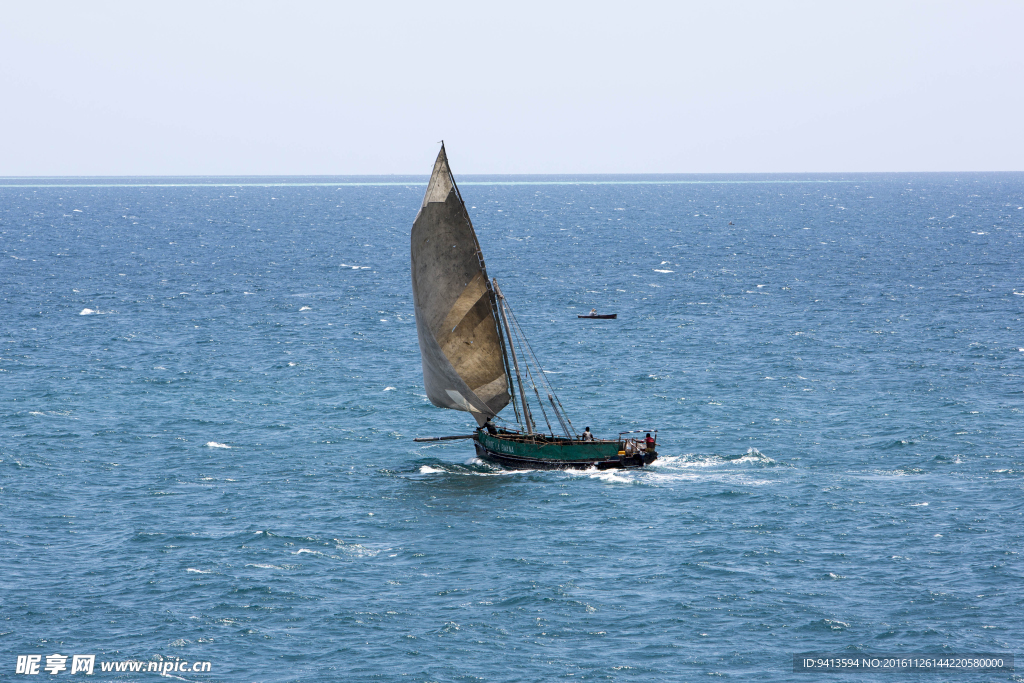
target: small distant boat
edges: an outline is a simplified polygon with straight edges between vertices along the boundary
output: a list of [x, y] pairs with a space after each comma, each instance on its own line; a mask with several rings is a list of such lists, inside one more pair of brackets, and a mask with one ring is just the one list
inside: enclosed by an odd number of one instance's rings
[[578, 315], [578, 318], [583, 319], [616, 319], [618, 314], [588, 314], [586, 315]]
[[[415, 438], [414, 442], [473, 439], [478, 457], [513, 468], [580, 469], [595, 467], [599, 469], [644, 467], [656, 459], [657, 430], [620, 432], [614, 439], [597, 439], [588, 428], [581, 434], [573, 427], [496, 281], [487, 277], [483, 257], [466, 207], [455, 182], [442, 144], [420, 209], [413, 224], [411, 234], [412, 289], [426, 395], [438, 407], [470, 412], [477, 421], [476, 432], [457, 436]], [[511, 402], [517, 425], [497, 426], [491, 420]], [[615, 318], [616, 314], [598, 315], [592, 310], [591, 315], [578, 317]], [[546, 431], [534, 419], [542, 416]]]

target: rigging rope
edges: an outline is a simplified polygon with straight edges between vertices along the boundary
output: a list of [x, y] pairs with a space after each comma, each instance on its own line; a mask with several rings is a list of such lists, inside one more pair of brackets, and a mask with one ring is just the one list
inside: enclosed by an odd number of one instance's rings
[[526, 372], [536, 396], [539, 405], [550, 430], [553, 436], [553, 430], [549, 421], [542, 401], [533, 378], [533, 374], [530, 369], [531, 363], [539, 370], [541, 383], [547, 390], [550, 399], [553, 395], [552, 407], [568, 438], [579, 438], [569, 418], [565, 414], [565, 420], [569, 424], [568, 430], [562, 420], [565, 411], [553, 387], [544, 374], [542, 367], [506, 298], [504, 302], [508, 314], [508, 318], [513, 324], [508, 326], [511, 330], [514, 326], [517, 339], [521, 339], [520, 348], [526, 350], [528, 355], [525, 359]]

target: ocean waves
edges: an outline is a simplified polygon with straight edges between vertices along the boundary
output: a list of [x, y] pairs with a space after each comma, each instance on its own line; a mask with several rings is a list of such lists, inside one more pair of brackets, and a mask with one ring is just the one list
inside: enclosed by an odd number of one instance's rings
[[[265, 183], [99, 182], [73, 187], [0, 188], [6, 324], [0, 331], [0, 482], [5, 552], [0, 555], [7, 652], [124, 652], [213, 662], [222, 680], [288, 680], [379, 679], [523, 681], [576, 677], [667, 682], [717, 677], [792, 680], [792, 652], [875, 648], [904, 651], [1016, 651], [1024, 628], [1019, 608], [1021, 455], [1021, 230], [1002, 205], [1018, 206], [1024, 180], [1007, 176], [850, 176], [843, 183], [481, 184], [464, 186], [491, 276], [499, 279], [573, 423], [606, 438], [628, 429], [658, 429], [658, 461], [638, 470], [509, 470], [476, 459], [470, 441], [415, 443], [412, 437], [470, 433], [472, 417], [433, 407], [425, 397], [408, 275], [408, 227], [423, 198], [419, 185]], [[575, 317], [593, 307], [619, 315], [599, 328]]]

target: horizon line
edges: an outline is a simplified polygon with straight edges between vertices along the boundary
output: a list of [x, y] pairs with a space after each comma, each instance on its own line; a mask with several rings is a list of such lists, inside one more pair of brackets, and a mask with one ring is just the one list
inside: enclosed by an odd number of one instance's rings
[[[141, 187], [347, 187], [370, 186], [426, 186], [429, 175], [379, 174], [353, 175], [261, 175], [134, 175], [62, 176], [0, 176], [0, 188]], [[1015, 174], [1021, 171], [881, 171], [875, 172], [685, 173], [642, 173], [530, 174], [465, 174], [461, 185], [473, 186], [562, 185], [648, 185], [842, 183], [861, 182], [875, 178], [794, 178], [790, 176], [854, 175], [864, 176], [899, 175], [952, 175]], [[180, 179], [186, 182], [132, 182], [145, 180]], [[94, 182], [100, 180], [121, 180], [125, 182]], [[734, 176], [762, 176], [758, 178], [738, 178]], [[325, 179], [318, 181], [301, 181], [307, 179]], [[268, 179], [264, 182], [252, 182], [257, 179]], [[772, 178], [763, 176], [789, 176]], [[332, 182], [326, 178], [338, 178]]]

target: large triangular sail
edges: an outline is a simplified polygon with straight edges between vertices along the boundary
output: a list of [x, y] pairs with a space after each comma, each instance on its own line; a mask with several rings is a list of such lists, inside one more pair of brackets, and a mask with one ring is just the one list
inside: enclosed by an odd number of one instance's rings
[[443, 144], [429, 181], [424, 199], [411, 230], [412, 285], [416, 320], [427, 397], [435, 406], [471, 412], [481, 426], [510, 402], [509, 381], [498, 321], [495, 316], [496, 300], [487, 276], [479, 245], [468, 214], [451, 174]]

